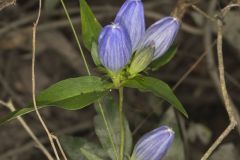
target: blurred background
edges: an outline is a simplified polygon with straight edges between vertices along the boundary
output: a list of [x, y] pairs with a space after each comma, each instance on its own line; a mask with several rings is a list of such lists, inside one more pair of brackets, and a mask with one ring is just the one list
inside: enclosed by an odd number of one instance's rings
[[[171, 87], [175, 87], [175, 93], [185, 107], [189, 115], [189, 120], [174, 114], [171, 106], [150, 94], [144, 94], [129, 89], [125, 90], [124, 109], [130, 123], [130, 127], [133, 132], [134, 142], [143, 134], [162, 124], [169, 124], [174, 128], [181, 124], [181, 128], [177, 135], [174, 145], [165, 160], [198, 160], [225, 128], [230, 123], [219, 92], [217, 65], [215, 40], [216, 36], [216, 26], [193, 8], [189, 8], [183, 19], [182, 28], [175, 42], [179, 48], [175, 57], [170, 63], [153, 73], [148, 73], [168, 83]], [[37, 14], [38, 0], [17, 0], [17, 4], [6, 8], [0, 11], [0, 99], [4, 101], [12, 100], [16, 108], [22, 108], [31, 101], [31, 68], [32, 26]], [[86, 75], [86, 71], [68, 22], [59, 0], [45, 0], [38, 30], [37, 37], [36, 72], [36, 87], [38, 92], [59, 81], [68, 78]], [[227, 15], [225, 19], [224, 43], [223, 47], [227, 86], [232, 101], [239, 112], [240, 100], [240, 15], [239, 9], [233, 9]], [[88, 138], [93, 141], [97, 141], [93, 128], [93, 118], [95, 114], [95, 109], [91, 106], [78, 111], [67, 111], [52, 107], [39, 110], [51, 131], [58, 136], [69, 135]], [[42, 160], [46, 158], [36, 147], [32, 140], [16, 119], [8, 123], [0, 126], [0, 160]], [[144, 0], [145, 15], [147, 26], [170, 14], [177, 2], [176, 0]], [[124, 0], [87, 0], [96, 16], [103, 26], [112, 22], [116, 13]], [[225, 140], [210, 159], [216, 160], [239, 160], [240, 154], [240, 133], [236, 128]], [[229, 4], [230, 0], [201, 0], [195, 5], [213, 17], [220, 9]], [[44, 144], [50, 148], [46, 135], [35, 113], [31, 113], [23, 117], [34, 132]], [[66, 0], [66, 5], [80, 37], [80, 27], [79, 4], [78, 0]], [[92, 71], [96, 75], [100, 75], [94, 65], [90, 54], [85, 49], [84, 51]], [[9, 109], [0, 105], [0, 117], [9, 113]], [[179, 81], [188, 71], [191, 71], [183, 81]], [[181, 142], [179, 132], [185, 138]]]

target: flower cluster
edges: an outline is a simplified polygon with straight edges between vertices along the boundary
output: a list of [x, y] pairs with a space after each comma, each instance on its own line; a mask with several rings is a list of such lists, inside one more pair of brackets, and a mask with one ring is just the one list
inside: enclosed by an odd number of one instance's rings
[[110, 71], [114, 73], [118, 73], [128, 64], [131, 59], [132, 55], [135, 54], [133, 61], [134, 65], [130, 65], [130, 73], [134, 74], [142, 71], [148, 65], [154, 60], [158, 58], [164, 54], [168, 50], [175, 38], [178, 31], [180, 27], [180, 23], [178, 19], [174, 17], [166, 17], [158, 21], [152, 25], [146, 30], [145, 28], [144, 11], [143, 5], [141, 0], [126, 0], [125, 2], [117, 14], [115, 19], [113, 23], [104, 27], [99, 37], [98, 43], [98, 47], [99, 57], [102, 64]]
[[162, 127], [157, 128], [146, 134], [139, 140], [135, 146], [131, 160], [160, 160], [163, 158], [167, 151], [170, 147], [173, 141], [174, 137], [174, 132], [169, 127], [165, 126], [160, 126]]

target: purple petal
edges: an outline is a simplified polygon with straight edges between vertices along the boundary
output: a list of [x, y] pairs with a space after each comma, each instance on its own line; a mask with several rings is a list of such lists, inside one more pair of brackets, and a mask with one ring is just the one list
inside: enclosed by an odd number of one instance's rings
[[135, 146], [133, 153], [133, 157], [134, 156], [136, 160], [160, 160], [163, 158], [167, 151], [170, 147], [173, 141], [174, 137], [174, 133], [169, 127], [165, 126], [162, 126], [146, 134], [139, 140]]
[[155, 59], [163, 55], [169, 48], [172, 44], [178, 32], [180, 27], [180, 23], [176, 18], [172, 17], [166, 17], [158, 21], [148, 28], [144, 36], [141, 40], [137, 48], [138, 51], [148, 46], [152, 43], [154, 42], [156, 51], [155, 49], [154, 58], [152, 59]]
[[119, 23], [123, 25], [127, 30], [130, 36], [131, 42], [132, 42], [133, 52], [136, 48], [136, 47], [140, 40], [143, 36], [145, 32], [145, 28], [144, 11], [143, 5], [141, 1], [142, 0], [126, 0], [117, 14], [116, 18], [115, 19], [115, 23]]
[[127, 64], [130, 59], [132, 51], [132, 47], [130, 38], [125, 28], [123, 27], [119, 24], [113, 24], [105, 27], [103, 29], [99, 37], [99, 57], [102, 64], [108, 69], [114, 72], [117, 72], [121, 70]]

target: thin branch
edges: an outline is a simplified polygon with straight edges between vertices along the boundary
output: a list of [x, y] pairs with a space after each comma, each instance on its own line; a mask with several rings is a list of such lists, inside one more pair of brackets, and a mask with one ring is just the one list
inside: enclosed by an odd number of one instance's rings
[[236, 125], [237, 122], [236, 121], [232, 108], [229, 98], [229, 95], [226, 88], [225, 73], [224, 69], [223, 54], [222, 48], [223, 32], [223, 24], [221, 20], [219, 18], [217, 21], [218, 28], [217, 45], [217, 51], [219, 67], [219, 76], [221, 88], [222, 93], [226, 109], [226, 112], [227, 110], [231, 122], [232, 122]]
[[8, 103], [4, 102], [5, 101], [0, 100], [0, 105], [7, 107], [8, 107]]
[[202, 160], [207, 160], [213, 152], [221, 143], [226, 137], [228, 135], [229, 135], [230, 132], [234, 129], [236, 125], [232, 123], [230, 123], [224, 131], [212, 145], [204, 155], [201, 159]]
[[55, 140], [57, 144], [59, 149], [60, 149], [60, 151], [63, 156], [64, 160], [67, 160], [66, 154], [65, 153], [58, 138], [58, 137], [52, 134], [53, 139]]
[[215, 19], [206, 13], [195, 5], [192, 5], [192, 8], [199, 13], [211, 21], [213, 22], [217, 21]]
[[41, 8], [42, 2], [43, 1], [39, 0], [39, 6], [38, 15], [36, 20], [34, 24], [33, 25], [33, 31], [32, 36], [33, 34], [32, 45], [32, 96], [34, 108], [37, 115], [44, 129], [47, 134], [51, 145], [53, 149], [55, 155], [57, 159], [58, 160], [60, 160], [56, 147], [52, 138], [51, 134], [48, 129], [38, 110], [36, 102], [35, 87], [35, 60], [36, 48], [35, 43], [36, 45], [36, 34], [37, 26], [40, 18], [41, 12]]
[[[24, 119], [22, 117], [18, 116], [17, 118], [20, 123], [27, 132], [32, 139], [33, 139], [37, 146], [43, 153], [48, 159], [49, 160], [54, 160], [54, 158], [52, 156], [40, 141], [29, 126], [28, 125]], [[14, 106], [11, 101], [7, 103], [4, 102], [0, 100], [0, 104], [6, 107], [11, 111], [12, 111], [12, 112], [16, 110]]]
[[3, 9], [12, 5], [15, 5], [16, 4], [16, 0], [0, 0], [0, 11]]
[[[0, 156], [0, 160], [4, 160], [7, 159], [13, 155], [17, 156], [24, 153], [24, 152], [28, 152], [30, 150], [35, 146], [35, 142], [31, 141], [25, 144], [22, 144], [21, 147], [18, 147], [12, 148], [9, 150], [8, 150], [1, 155]], [[58, 129], [60, 130], [56, 131], [56, 134], [60, 136], [61, 135], [70, 134], [81, 131], [90, 130], [88, 129], [92, 128], [92, 123], [88, 121], [86, 121], [86, 122], [74, 125], [63, 129]], [[39, 138], [39, 139], [41, 143], [46, 143], [50, 140], [47, 139], [49, 138], [44, 136], [42, 137]]]
[[[206, 51], [204, 52], [203, 52], [199, 58], [194, 63], [190, 68], [191, 69], [189, 69], [185, 72], [183, 76], [181, 76], [181, 77], [173, 87], [173, 91], [174, 90], [181, 84], [182, 84], [183, 81], [188, 77], [191, 72], [192, 74], [192, 72], [202, 61], [207, 54], [208, 52]], [[209, 46], [210, 48], [214, 47], [216, 43], [216, 41], [215, 41], [210, 45]]]
[[[219, 73], [220, 87], [224, 103], [225, 104], [225, 108], [228, 114], [230, 121], [230, 123], [221, 135], [217, 139], [207, 151], [201, 159], [202, 160], [207, 160], [209, 157], [229, 134], [237, 125], [238, 123], [235, 117], [232, 104], [230, 100], [228, 92], [226, 87], [225, 76], [224, 68], [223, 53], [222, 47], [223, 37], [223, 24], [222, 20], [218, 18], [217, 21], [217, 30], [218, 28], [217, 37], [217, 49], [218, 65]], [[219, 14], [219, 16], [225, 15], [226, 13], [227, 12], [222, 12], [227, 10], [223, 9]], [[228, 6], [224, 7], [227, 8], [231, 8]]]

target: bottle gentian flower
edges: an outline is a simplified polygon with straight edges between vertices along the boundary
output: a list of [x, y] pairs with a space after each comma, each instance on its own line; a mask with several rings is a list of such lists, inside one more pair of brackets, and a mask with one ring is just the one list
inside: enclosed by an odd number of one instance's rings
[[144, 135], [137, 143], [134, 148], [133, 154], [131, 158], [131, 160], [161, 160], [167, 152], [167, 151], [170, 147], [173, 141], [174, 137], [174, 132], [169, 127], [165, 126], [162, 126], [158, 128], [151, 131]]
[[128, 62], [131, 57], [132, 49], [131, 41], [129, 35], [124, 27], [119, 24], [110, 24], [112, 25], [107, 25], [100, 34], [98, 44], [99, 42], [99, 55], [101, 63], [107, 68], [113, 72], [119, 72]]
[[130, 36], [133, 46], [132, 45], [133, 51], [139, 51], [146, 47], [152, 43], [156, 44], [155, 45], [155, 50], [153, 59], [155, 59], [159, 57], [164, 54], [171, 45], [173, 42], [175, 38], [180, 27], [180, 23], [178, 19], [174, 17], [166, 17], [158, 21], [152, 25], [145, 31], [145, 26], [144, 13], [143, 4], [141, 0], [126, 0], [125, 2], [117, 14], [115, 21], [123, 25], [127, 30]]
[[158, 58], [164, 54], [169, 48], [172, 44], [175, 38], [180, 27], [180, 23], [177, 18], [171, 17], [166, 17], [158, 21], [152, 25], [148, 28], [145, 34], [141, 40], [138, 45], [137, 50], [138, 51], [150, 45], [154, 42], [155, 46], [155, 50], [153, 60]]
[[126, 27], [131, 39], [132, 45], [133, 50], [135, 50], [140, 40], [143, 36], [145, 32], [145, 28], [144, 9], [141, 0], [126, 0], [126, 1], [122, 6], [117, 14], [115, 19], [115, 23], [119, 23]]
[[[114, 25], [109, 25], [105, 27], [100, 35], [99, 40], [99, 57], [102, 64], [108, 69], [114, 72], [117, 72], [124, 68], [127, 63], [131, 60], [131, 56], [134, 52], [139, 53], [146, 48], [154, 44], [154, 52], [152, 57], [152, 61], [158, 58], [164, 54], [169, 48], [173, 42], [175, 38], [180, 27], [180, 22], [177, 18], [173, 17], [166, 17], [158, 21], [152, 25], [146, 30], [145, 29], [144, 11], [143, 4], [141, 0], [126, 0], [118, 12], [114, 21]], [[138, 68], [142, 68], [141, 66]]]

